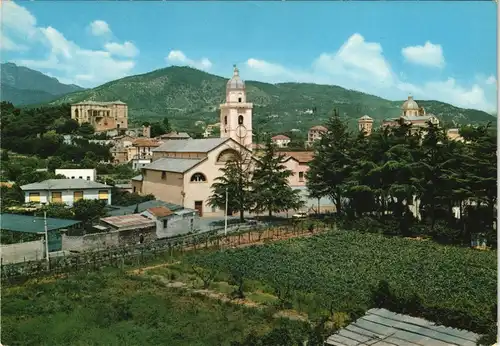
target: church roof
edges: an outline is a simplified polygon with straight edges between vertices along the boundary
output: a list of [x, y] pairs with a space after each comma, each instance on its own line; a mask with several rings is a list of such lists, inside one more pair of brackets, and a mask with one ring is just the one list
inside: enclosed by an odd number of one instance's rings
[[240, 78], [239, 73], [239, 69], [234, 64], [234, 69], [233, 76], [227, 83], [226, 89], [227, 91], [234, 90], [241, 90], [245, 89], [245, 85], [244, 81]]
[[372, 118], [367, 115], [362, 116], [359, 120], [369, 120], [373, 121], [373, 118]]
[[419, 107], [417, 103], [413, 100], [413, 96], [408, 96], [408, 100], [403, 103], [402, 108], [404, 110], [419, 110]]
[[195, 159], [173, 158], [161, 158], [143, 167], [143, 169], [161, 171], [171, 172], [178, 173], [182, 173], [186, 172], [207, 158], [201, 159]]
[[205, 138], [203, 139], [197, 139], [175, 140], [167, 140], [161, 145], [159, 147], [152, 150], [154, 152], [190, 152], [205, 153], [209, 152], [230, 139], [228, 138]]

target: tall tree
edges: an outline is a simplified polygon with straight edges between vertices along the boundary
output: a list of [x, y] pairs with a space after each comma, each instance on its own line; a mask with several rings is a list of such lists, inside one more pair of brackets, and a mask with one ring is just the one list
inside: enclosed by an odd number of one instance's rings
[[270, 216], [274, 213], [301, 208], [304, 204], [300, 197], [299, 191], [291, 188], [289, 184], [288, 178], [293, 175], [292, 171], [287, 169], [284, 163], [285, 157], [276, 151], [276, 148], [269, 137], [266, 140], [266, 148], [263, 155], [256, 164], [256, 168], [253, 173], [252, 188], [254, 195], [254, 200], [255, 204], [253, 210], [260, 213], [267, 210]]
[[334, 110], [334, 114], [329, 120], [326, 125], [327, 131], [315, 146], [315, 153], [314, 158], [309, 164], [310, 168], [307, 174], [307, 186], [310, 192], [310, 196], [314, 198], [329, 197], [334, 203], [338, 213], [342, 213], [342, 199], [347, 178], [349, 174], [349, 169], [352, 161], [349, 155], [352, 142], [347, 125], [340, 117], [337, 110]]
[[240, 221], [244, 222], [244, 212], [252, 209], [253, 201], [251, 187], [251, 173], [252, 159], [248, 153], [242, 149], [241, 151], [228, 160], [223, 168], [221, 168], [222, 175], [216, 178], [211, 187], [212, 193], [208, 201], [212, 207], [217, 207], [224, 210], [226, 205], [226, 191], [227, 193], [228, 213], [236, 212], [240, 212]]

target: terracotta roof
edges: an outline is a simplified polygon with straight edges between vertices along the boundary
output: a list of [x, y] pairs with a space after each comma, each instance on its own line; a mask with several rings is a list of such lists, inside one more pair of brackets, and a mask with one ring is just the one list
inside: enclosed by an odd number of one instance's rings
[[315, 126], [314, 126], [310, 128], [310, 132], [312, 130], [322, 131], [326, 132], [329, 130], [326, 127], [319, 125]]
[[280, 135], [277, 135], [273, 137], [272, 136], [272, 140], [290, 140], [290, 138], [284, 135], [278, 134]]
[[139, 138], [133, 141], [133, 146], [144, 147], [159, 147], [160, 145], [160, 143], [154, 140], [153, 140], [146, 138]]
[[279, 152], [283, 155], [291, 157], [298, 161], [300, 163], [305, 163], [309, 162], [313, 159], [314, 155], [314, 152], [310, 151], [289, 151], [285, 152]]
[[147, 211], [151, 213], [153, 215], [160, 218], [168, 216], [174, 214], [169, 208], [162, 206], [158, 207], [155, 207], [147, 209]]

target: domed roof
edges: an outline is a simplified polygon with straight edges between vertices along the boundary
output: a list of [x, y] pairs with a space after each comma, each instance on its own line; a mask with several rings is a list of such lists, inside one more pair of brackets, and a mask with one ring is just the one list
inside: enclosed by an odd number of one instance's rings
[[408, 96], [408, 100], [403, 103], [402, 108], [404, 110], [419, 110], [419, 107], [417, 103], [413, 100], [413, 96]]
[[245, 85], [244, 81], [240, 78], [238, 69], [235, 64], [234, 67], [234, 71], [233, 76], [227, 83], [226, 89], [227, 91], [234, 90], [243, 90], [245, 89]]
[[362, 116], [359, 120], [360, 121], [373, 121], [373, 118], [372, 118], [367, 115]]

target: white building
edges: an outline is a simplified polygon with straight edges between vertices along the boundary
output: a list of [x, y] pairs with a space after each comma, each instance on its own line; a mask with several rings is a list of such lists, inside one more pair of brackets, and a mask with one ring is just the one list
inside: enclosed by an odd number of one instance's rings
[[162, 206], [150, 208], [141, 213], [144, 216], [156, 222], [156, 235], [158, 239], [184, 234], [185, 234], [199, 230], [199, 216], [195, 210], [191, 209], [183, 209], [175, 211], [172, 211], [166, 207]]
[[38, 204], [51, 203], [63, 203], [71, 207], [75, 201], [82, 199], [104, 200], [107, 205], [111, 204], [111, 186], [91, 181], [80, 179], [50, 179], [41, 182], [29, 184], [21, 186], [21, 190], [25, 192], [25, 203], [34, 203]]
[[272, 141], [277, 147], [282, 148], [288, 147], [288, 146], [291, 141], [291, 139], [287, 136], [279, 134], [271, 138]]
[[94, 169], [56, 169], [55, 172], [56, 175], [62, 175], [69, 179], [81, 179], [89, 181], [96, 181], [96, 170]]

